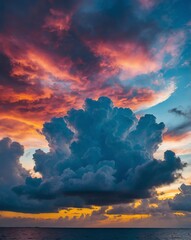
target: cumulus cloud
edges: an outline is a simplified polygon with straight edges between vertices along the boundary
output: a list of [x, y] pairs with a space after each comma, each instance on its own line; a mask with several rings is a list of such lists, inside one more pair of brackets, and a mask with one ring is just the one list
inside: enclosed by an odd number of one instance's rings
[[191, 185], [182, 184], [180, 187], [180, 193], [175, 196], [173, 200], [169, 201], [169, 205], [172, 210], [181, 211], [187, 211], [191, 212]]
[[19, 161], [19, 158], [23, 155], [24, 151], [24, 150], [23, 146], [16, 142], [12, 142], [10, 138], [5, 138], [1, 140], [0, 141], [0, 165], [1, 163], [0, 172], [0, 189], [1, 187], [0, 196], [0, 209], [3, 210], [9, 209], [10, 210], [18, 203], [14, 202], [18, 199], [15, 193], [11, 190], [13, 186], [17, 186], [19, 184], [24, 184], [24, 181], [27, 175], [28, 175], [27, 171], [23, 168]]
[[69, 206], [103, 205], [132, 202], [136, 199], [148, 198], [154, 195], [155, 188], [159, 186], [172, 183], [181, 176], [180, 171], [185, 165], [173, 152], [169, 150], [164, 153], [164, 160], [157, 160], [153, 156], [162, 140], [162, 135], [165, 127], [163, 123], [157, 123], [156, 118], [152, 115], [147, 114], [138, 120], [133, 112], [128, 108], [121, 108], [115, 107], [110, 99], [106, 97], [100, 97], [98, 100], [86, 99], [83, 109], [71, 109], [65, 117], [61, 118], [54, 118], [49, 122], [45, 123], [42, 131], [49, 145], [50, 151], [46, 153], [38, 148], [33, 156], [35, 163], [34, 171], [41, 173], [42, 178], [37, 178], [27, 177], [25, 183], [13, 188], [14, 192], [19, 196], [24, 196], [29, 199], [50, 202], [52, 201], [52, 208], [55, 210], [62, 207]]
[[38, 200], [30, 200], [25, 197], [18, 197], [12, 189], [17, 186], [21, 184], [25, 184], [26, 183], [30, 185], [30, 179], [37, 186], [39, 180], [31, 179], [29, 172], [24, 169], [19, 161], [20, 157], [24, 154], [24, 149], [22, 145], [17, 142], [13, 142], [10, 138], [3, 138], [0, 142], [0, 187], [0, 210], [5, 211], [28, 212], [34, 213], [37, 212], [46, 212], [48, 208], [51, 211], [55, 211], [53, 204], [46, 202], [46, 205], [43, 201], [39, 202]]
[[[26, 177], [27, 173], [22, 166], [19, 161], [19, 158], [24, 154], [24, 150], [23, 146], [16, 142], [12, 142], [10, 138], [5, 138], [1, 140], [0, 141], [0, 157], [1, 165], [4, 166], [0, 168], [0, 183], [4, 185], [9, 185], [12, 183], [17, 184], [22, 183], [24, 178]], [[11, 173], [10, 175], [8, 174]]]

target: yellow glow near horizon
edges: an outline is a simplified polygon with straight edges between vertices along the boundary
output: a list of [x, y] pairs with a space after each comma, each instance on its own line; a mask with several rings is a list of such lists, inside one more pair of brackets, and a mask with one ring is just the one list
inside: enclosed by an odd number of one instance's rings
[[0, 212], [0, 216], [2, 217], [9, 218], [13, 218], [17, 217], [23, 218], [42, 219], [57, 219], [61, 217], [71, 219], [75, 217], [75, 218], [79, 218], [83, 215], [85, 216], [89, 215], [90, 216], [94, 211], [98, 211], [100, 208], [101, 207], [94, 206], [91, 208], [71, 208], [63, 209], [58, 212], [52, 213], [22, 213], [18, 212], [2, 211]]
[[134, 203], [133, 207], [136, 208], [138, 208], [141, 204], [142, 203], [141, 200], [136, 200]]
[[176, 194], [180, 193], [179, 189], [180, 183], [176, 183], [170, 186], [164, 186], [157, 189], [157, 193], [158, 197], [159, 200], [172, 199], [173, 199]]
[[149, 204], [149, 208], [158, 208], [158, 205], [154, 203], [150, 203], [152, 204]]
[[186, 214], [182, 212], [175, 212], [174, 215], [182, 217], [181, 216], [183, 217], [187, 215]]
[[101, 221], [101, 224], [105, 226], [110, 225], [117, 223], [127, 223], [133, 220], [139, 220], [149, 218], [153, 215], [149, 214], [123, 214], [125, 215], [117, 214], [107, 214], [104, 216], [108, 217], [106, 219]]

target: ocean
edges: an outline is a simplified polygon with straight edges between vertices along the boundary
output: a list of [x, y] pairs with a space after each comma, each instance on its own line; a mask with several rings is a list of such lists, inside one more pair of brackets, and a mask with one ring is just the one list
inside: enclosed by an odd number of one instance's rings
[[151, 229], [137, 228], [130, 229], [128, 228], [124, 229], [118, 228], [111, 229], [107, 228], [108, 229], [98, 228], [59, 228], [0, 228], [0, 240], [43, 240], [88, 240], [86, 239], [95, 240], [191, 240], [191, 229], [155, 229], [149, 228]]
[[0, 228], [0, 240], [60, 240], [118, 240], [191, 240], [191, 229], [145, 229], [139, 228], [135, 229], [108, 229], [110, 228], [105, 229], [99, 228], [100, 229], [80, 228]]

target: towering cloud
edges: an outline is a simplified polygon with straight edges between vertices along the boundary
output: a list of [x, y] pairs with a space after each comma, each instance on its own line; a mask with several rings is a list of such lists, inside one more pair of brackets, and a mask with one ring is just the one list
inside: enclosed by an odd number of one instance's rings
[[24, 178], [27, 176], [27, 172], [22, 167], [22, 166], [19, 161], [20, 157], [24, 154], [24, 150], [23, 146], [16, 142], [12, 142], [10, 138], [5, 138], [1, 140], [0, 141], [0, 158], [1, 162], [0, 175], [0, 184], [8, 186], [14, 184], [16, 185], [22, 183]]
[[23, 155], [24, 151], [24, 150], [23, 146], [16, 142], [12, 142], [10, 138], [5, 138], [1, 140], [0, 141], [0, 166], [1, 164], [0, 171], [0, 190], [1, 188], [0, 195], [0, 209], [3, 210], [14, 210], [17, 205], [18, 207], [19, 200], [15, 193], [12, 191], [12, 187], [17, 185], [20, 184], [24, 184], [24, 180], [28, 175], [27, 171], [23, 168], [19, 162], [19, 158]]
[[29, 172], [25, 170], [22, 166], [19, 161], [20, 157], [24, 154], [24, 147], [17, 142], [10, 141], [12, 140], [8, 138], [3, 138], [5, 139], [0, 140], [0, 210], [6, 211], [27, 212], [31, 213], [40, 212], [55, 211], [53, 203], [36, 200], [29, 199], [26, 197], [19, 197], [13, 190], [13, 188], [21, 184], [26, 184], [30, 185], [31, 181], [36, 187], [41, 180], [39, 179], [31, 178]]
[[[48, 142], [50, 150], [46, 153], [38, 148], [33, 156], [35, 163], [34, 170], [42, 175], [40, 178], [32, 178], [28, 173], [24, 172], [26, 176], [22, 174], [23, 170], [18, 163], [18, 158], [23, 152], [22, 147], [17, 143], [11, 143], [10, 140], [2, 140], [2, 145], [5, 141], [7, 146], [11, 147], [10, 151], [5, 152], [2, 146], [2, 155], [1, 159], [2, 169], [6, 166], [7, 157], [14, 167], [5, 170], [10, 173], [10, 178], [5, 178], [2, 184], [3, 188], [11, 178], [15, 178], [15, 169], [20, 172], [16, 176], [22, 176], [21, 181], [11, 181], [12, 193], [17, 201], [20, 199], [23, 207], [19, 207], [19, 211], [56, 211], [60, 208], [68, 206], [104, 205], [120, 203], [131, 202], [137, 199], [149, 198], [155, 194], [155, 188], [163, 185], [172, 183], [181, 176], [180, 171], [186, 165], [181, 162], [180, 158], [176, 157], [174, 152], [168, 150], [164, 154], [164, 160], [157, 160], [153, 156], [162, 140], [163, 131], [165, 127], [163, 123], [156, 123], [156, 118], [152, 115], [145, 115], [138, 120], [133, 112], [128, 108], [121, 108], [115, 107], [110, 99], [106, 97], [100, 97], [97, 101], [90, 99], [86, 99], [83, 109], [71, 109], [65, 117], [61, 118], [54, 118], [49, 122], [45, 122], [42, 132]], [[1, 202], [0, 209], [10, 210], [8, 206]]]

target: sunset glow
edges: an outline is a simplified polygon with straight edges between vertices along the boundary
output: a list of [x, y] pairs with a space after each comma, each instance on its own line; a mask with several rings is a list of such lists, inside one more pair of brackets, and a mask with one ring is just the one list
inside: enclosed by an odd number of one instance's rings
[[166, 1], [162, 0], [89, 0], [26, 0], [12, 1], [0, 0], [0, 165], [0, 226], [110, 227], [184, 227], [191, 223], [191, 175], [191, 82], [190, 73], [191, 61], [190, 57], [191, 47], [190, 37], [191, 33], [191, 1], [185, 0]]

